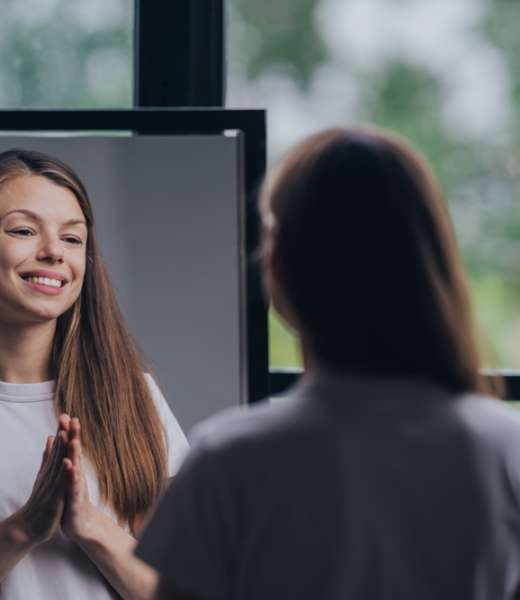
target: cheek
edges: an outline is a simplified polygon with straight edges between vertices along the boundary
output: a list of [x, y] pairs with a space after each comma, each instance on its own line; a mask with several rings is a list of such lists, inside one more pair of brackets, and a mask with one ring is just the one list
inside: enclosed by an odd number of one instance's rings
[[74, 257], [74, 260], [70, 262], [74, 275], [75, 280], [78, 284], [82, 285], [85, 276], [86, 266], [86, 254], [81, 254], [83, 255], [78, 254], [78, 256]]
[[0, 245], [0, 266], [3, 270], [11, 268], [15, 268], [22, 264], [29, 256], [28, 245], [24, 245], [17, 243], [12, 243], [3, 241]]

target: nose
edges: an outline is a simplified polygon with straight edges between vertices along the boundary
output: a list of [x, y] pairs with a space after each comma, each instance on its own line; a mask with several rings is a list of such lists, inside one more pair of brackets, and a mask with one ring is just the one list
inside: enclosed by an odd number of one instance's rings
[[40, 261], [52, 264], [61, 263], [63, 262], [64, 254], [63, 247], [60, 240], [53, 237], [48, 236], [42, 239], [42, 243], [38, 251], [37, 258]]

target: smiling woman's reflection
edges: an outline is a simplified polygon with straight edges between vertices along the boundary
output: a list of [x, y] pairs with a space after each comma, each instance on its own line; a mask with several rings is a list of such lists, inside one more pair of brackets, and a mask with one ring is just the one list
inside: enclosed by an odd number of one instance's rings
[[127, 560], [137, 530], [176, 467], [188, 443], [153, 379], [144, 372], [143, 365], [120, 312], [94, 236], [92, 208], [85, 187], [70, 167], [51, 157], [34, 151], [11, 150], [0, 154], [0, 482], [0, 598], [104, 599], [113, 597], [114, 588], [123, 597], [144, 595], [156, 585], [153, 570]]

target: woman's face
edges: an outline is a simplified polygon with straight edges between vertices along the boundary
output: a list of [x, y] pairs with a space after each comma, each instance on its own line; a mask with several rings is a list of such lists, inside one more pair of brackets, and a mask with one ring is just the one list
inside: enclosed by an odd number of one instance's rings
[[70, 190], [55, 184], [43, 176], [17, 176], [0, 186], [0, 322], [15, 324], [33, 323], [54, 320], [68, 310], [79, 296], [84, 279], [86, 260], [87, 227], [83, 213], [75, 196]]

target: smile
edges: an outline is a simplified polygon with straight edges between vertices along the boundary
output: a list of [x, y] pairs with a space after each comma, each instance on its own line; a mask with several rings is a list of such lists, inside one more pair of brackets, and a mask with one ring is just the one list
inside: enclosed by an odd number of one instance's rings
[[24, 277], [23, 279], [34, 284], [37, 284], [49, 286], [57, 288], [61, 288], [63, 286], [64, 282], [60, 280], [44, 277], [40, 277], [30, 276], [28, 277]]
[[47, 295], [56, 295], [60, 294], [67, 283], [67, 280], [59, 274], [40, 272], [27, 272], [29, 273], [20, 274], [20, 276], [31, 289], [40, 293]]

